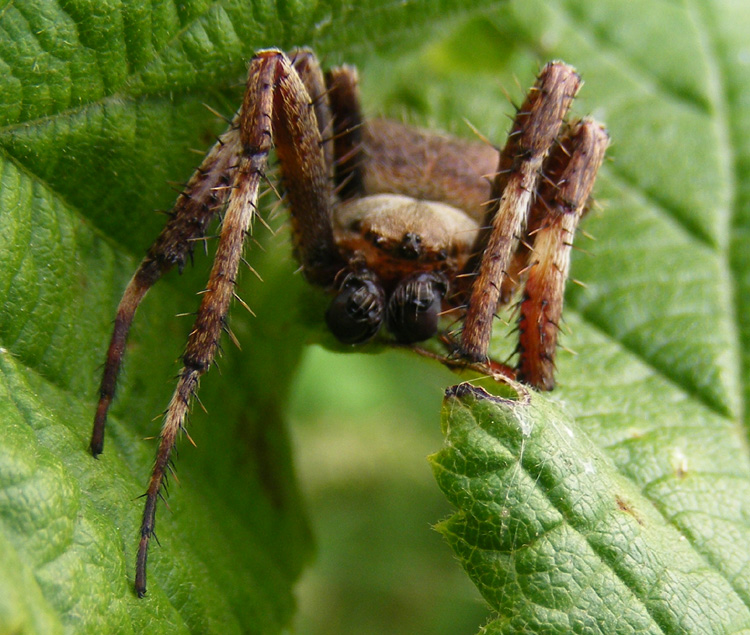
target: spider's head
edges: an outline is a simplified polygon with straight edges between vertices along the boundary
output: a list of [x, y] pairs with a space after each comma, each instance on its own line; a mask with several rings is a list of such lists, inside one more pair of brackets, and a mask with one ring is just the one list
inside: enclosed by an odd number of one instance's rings
[[374, 337], [384, 323], [398, 342], [413, 343], [429, 339], [437, 333], [439, 319], [449, 284], [450, 275], [460, 270], [476, 236], [477, 224], [462, 212], [448, 205], [415, 199], [401, 195], [379, 194], [346, 201], [335, 210], [334, 221], [337, 245], [349, 266], [349, 272], [344, 277], [326, 315], [328, 327], [340, 341], [347, 344], [361, 344]]

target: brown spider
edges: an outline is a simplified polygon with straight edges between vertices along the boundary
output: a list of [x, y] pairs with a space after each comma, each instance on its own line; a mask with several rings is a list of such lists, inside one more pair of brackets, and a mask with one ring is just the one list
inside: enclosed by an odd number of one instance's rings
[[200, 378], [212, 363], [226, 322], [246, 236], [250, 232], [270, 151], [275, 147], [291, 214], [294, 252], [307, 279], [335, 294], [325, 317], [330, 330], [345, 344], [360, 344], [374, 337], [384, 326], [398, 343], [413, 344], [438, 334], [440, 316], [450, 312], [466, 317], [460, 334], [444, 332], [441, 338], [451, 347], [445, 361], [486, 364], [493, 317], [499, 304], [508, 303], [521, 279], [526, 279], [520, 310], [517, 378], [543, 391], [553, 388], [554, 358], [572, 237], [585, 208], [609, 140], [603, 127], [589, 119], [564, 125], [564, 118], [582, 81], [572, 68], [558, 61], [546, 65], [518, 111], [506, 145], [500, 153], [488, 143], [469, 142], [383, 120], [362, 121], [355, 68], [345, 66], [323, 73], [311, 51], [297, 51], [291, 59], [279, 50], [263, 50], [251, 60], [243, 106], [180, 194], [170, 219], [129, 282], [119, 306], [106, 360], [90, 448], [95, 457], [102, 452], [106, 417], [113, 395], [128, 332], [136, 309], [150, 287], [175, 264], [182, 269], [196, 239], [202, 237], [210, 221], [224, 209], [215, 261], [184, 354], [178, 383], [164, 417], [159, 446], [146, 497], [137, 559], [135, 589], [141, 597], [145, 592], [147, 548], [154, 529], [156, 506], [177, 434], [183, 426]]

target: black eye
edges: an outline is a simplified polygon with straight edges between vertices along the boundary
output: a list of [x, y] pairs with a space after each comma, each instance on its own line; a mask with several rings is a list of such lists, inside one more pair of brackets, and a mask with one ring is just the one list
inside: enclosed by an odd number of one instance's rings
[[398, 285], [391, 296], [388, 305], [388, 328], [400, 342], [409, 343], [418, 342], [431, 338], [437, 333], [438, 327], [439, 315], [442, 309], [442, 301], [447, 289], [446, 280], [442, 274], [434, 272], [422, 272], [407, 278]]
[[385, 299], [383, 290], [371, 274], [352, 274], [347, 276], [337, 296], [332, 301], [326, 314], [326, 321], [330, 331], [344, 344], [362, 344], [376, 335], [383, 321], [385, 309]]

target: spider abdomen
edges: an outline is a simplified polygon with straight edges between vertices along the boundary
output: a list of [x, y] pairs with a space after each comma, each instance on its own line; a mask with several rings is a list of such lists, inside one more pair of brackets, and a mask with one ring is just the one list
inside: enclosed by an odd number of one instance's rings
[[456, 207], [479, 222], [483, 221], [487, 213], [487, 202], [491, 196], [491, 182], [498, 165], [498, 150], [487, 143], [467, 140], [409, 126], [387, 119], [370, 119], [362, 129], [362, 174], [363, 194], [403, 194], [420, 200], [437, 201]]

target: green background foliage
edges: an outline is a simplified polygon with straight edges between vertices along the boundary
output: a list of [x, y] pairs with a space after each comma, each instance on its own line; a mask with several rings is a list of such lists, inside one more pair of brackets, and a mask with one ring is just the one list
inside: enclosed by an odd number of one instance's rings
[[[486, 625], [490, 632], [723, 632], [747, 630], [750, 593], [747, 550], [750, 503], [747, 415], [750, 264], [745, 246], [748, 227], [750, 12], [742, 3], [565, 1], [487, 2], [218, 2], [162, 3], [38, 0], [0, 3], [0, 613], [0, 632], [277, 632], [295, 620], [299, 633], [474, 632], [489, 614], [430, 525], [449, 514], [423, 457], [439, 448], [438, 414], [442, 389], [456, 380], [448, 372], [406, 354], [339, 355], [308, 344], [332, 345], [319, 323], [323, 299], [295, 276], [283, 214], [272, 218], [275, 236], [260, 226], [250, 256], [264, 283], [245, 272], [241, 292], [258, 317], [234, 309], [231, 323], [244, 351], [226, 343], [219, 368], [206, 375], [190, 428], [197, 450], [183, 440], [168, 504], [159, 510], [147, 599], [132, 594], [132, 572], [143, 489], [153, 456], [154, 418], [166, 404], [191, 319], [173, 315], [194, 310], [209, 260], [196, 253], [196, 266], [162, 280], [139, 311], [102, 458], [95, 462], [86, 451], [99, 372], [116, 303], [140, 256], [164, 222], [153, 210], [169, 208], [175, 196], [166, 181], [184, 181], [223, 124], [202, 103], [230, 114], [240, 101], [246, 60], [260, 47], [312, 45], [327, 65], [347, 61], [359, 65], [365, 109], [471, 137], [462, 117], [501, 143], [512, 107], [544, 61], [558, 57], [578, 67], [586, 82], [574, 110], [606, 121], [614, 142], [596, 192], [601, 205], [587, 219], [572, 273], [587, 286], [569, 285], [564, 343], [558, 362], [560, 387], [551, 396], [535, 398], [531, 415], [450, 399], [444, 407], [445, 450], [431, 459], [439, 483], [458, 512], [438, 526], [499, 618]], [[302, 578], [296, 619], [293, 586], [316, 549], [319, 562]], [[498, 356], [513, 348], [509, 328], [498, 323]], [[587, 464], [600, 478], [585, 480]]]

